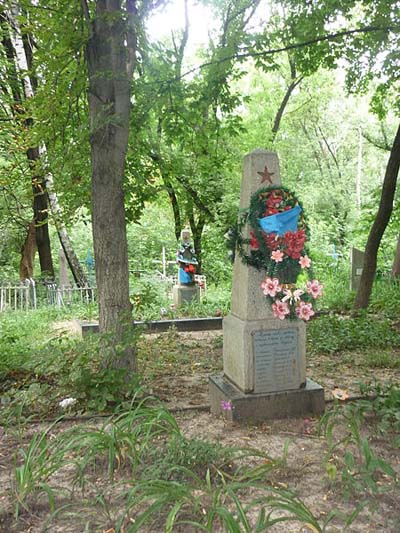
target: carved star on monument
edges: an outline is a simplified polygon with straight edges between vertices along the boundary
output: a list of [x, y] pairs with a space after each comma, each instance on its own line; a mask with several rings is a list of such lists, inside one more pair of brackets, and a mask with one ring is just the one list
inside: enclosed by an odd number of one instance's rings
[[258, 171], [257, 173], [262, 177], [261, 182], [261, 184], [267, 181], [268, 182], [271, 184], [273, 184], [272, 177], [274, 174], [273, 172], [269, 172], [267, 166], [265, 166], [263, 171]]

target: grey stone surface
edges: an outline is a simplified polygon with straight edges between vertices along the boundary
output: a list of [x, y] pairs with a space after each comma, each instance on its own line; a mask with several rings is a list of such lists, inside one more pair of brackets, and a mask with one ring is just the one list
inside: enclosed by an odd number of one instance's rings
[[[281, 329], [286, 330], [289, 326], [288, 320], [281, 321], [273, 317], [273, 312], [261, 290], [260, 286], [265, 277], [265, 271], [260, 271], [244, 264], [241, 258], [237, 255], [234, 263], [232, 287], [231, 312], [224, 320], [223, 327], [224, 334], [223, 347], [224, 373], [244, 392], [271, 392], [275, 390], [288, 390], [298, 388], [305, 380], [305, 328], [303, 323], [297, 322], [289, 323], [297, 332], [297, 340], [296, 349], [286, 357], [285, 367], [291, 366], [291, 372], [283, 371], [280, 377], [276, 380], [279, 364], [283, 364], [282, 353], [277, 353], [272, 356], [277, 361], [271, 361], [269, 367], [274, 373], [271, 379], [255, 378], [255, 359], [253, 338], [258, 331], [263, 332], [270, 329], [276, 340], [275, 330]], [[241, 190], [240, 208], [245, 208], [249, 206], [251, 195], [261, 187], [271, 185], [267, 182], [261, 183], [262, 178], [261, 174], [266, 167], [272, 176], [272, 185], [281, 185], [279, 165], [277, 153], [263, 150], [256, 150], [245, 156], [243, 166], [243, 176]], [[249, 236], [248, 227], [245, 231], [245, 237]]]
[[180, 307], [185, 303], [190, 303], [188, 302], [196, 301], [196, 302], [200, 301], [200, 288], [196, 285], [175, 285], [173, 288], [173, 301], [176, 307]]
[[[295, 389], [299, 388], [306, 380], [306, 325], [301, 321], [281, 321], [272, 317], [262, 320], [243, 320], [230, 313], [223, 321], [224, 342], [223, 349], [223, 356], [224, 372], [233, 383], [241, 390], [246, 393], [253, 392], [259, 393]], [[254, 349], [254, 338], [258, 335], [270, 335], [275, 346], [268, 353], [272, 355], [272, 360], [269, 365], [273, 372], [272, 379], [266, 379], [256, 378], [255, 371], [256, 363]], [[276, 349], [277, 339], [281, 334], [285, 335], [288, 330], [296, 330], [296, 343], [292, 350]], [[291, 372], [284, 371], [277, 375], [282, 364], [282, 354], [286, 354], [286, 367], [290, 366]], [[263, 302], [263, 306], [267, 307], [267, 303]], [[258, 360], [262, 356], [259, 352]]]
[[[266, 274], [244, 264], [237, 254], [233, 271], [231, 313], [223, 320], [223, 353], [224, 375], [210, 377], [210, 389], [212, 410], [213, 414], [221, 414], [221, 401], [231, 401], [234, 409], [224, 414], [234, 420], [262, 420], [270, 418], [293, 417], [309, 413], [320, 414], [324, 409], [324, 393], [322, 387], [306, 379], [306, 324], [302, 321], [293, 321], [276, 319], [261, 290], [260, 286]], [[262, 186], [273, 185], [281, 185], [278, 157], [276, 153], [263, 150], [258, 150], [246, 155], [244, 159], [240, 206], [243, 210], [249, 206], [251, 195]], [[261, 182], [265, 167], [272, 175], [272, 183]], [[249, 228], [245, 228], [244, 236], [249, 238]]]
[[69, 269], [66, 257], [64, 251], [62, 247], [60, 247], [59, 252], [59, 286], [62, 287], [69, 287], [71, 286], [69, 276]]
[[350, 290], [358, 290], [362, 273], [365, 254], [364, 252], [354, 247], [351, 247], [350, 254], [350, 265], [351, 269], [350, 282]]
[[[266, 302], [260, 288], [261, 283], [265, 277], [265, 273], [258, 271], [254, 267], [249, 267], [242, 262], [241, 258], [237, 255], [234, 263], [232, 287], [231, 308], [231, 313], [240, 318], [247, 320], [254, 320], [268, 318], [272, 316], [272, 312]], [[245, 156], [243, 166], [243, 176], [241, 188], [240, 207], [242, 209], [248, 208], [252, 194], [261, 187], [271, 184], [267, 182], [261, 183], [262, 177], [257, 173], [263, 171], [266, 166], [272, 175], [273, 185], [281, 185], [281, 182], [278, 158], [276, 153], [264, 150], [255, 150]], [[244, 235], [247, 239], [249, 236], [249, 231], [246, 227]]]
[[[246, 394], [241, 391], [223, 375], [211, 376], [209, 383], [211, 406], [211, 413], [215, 415], [223, 415], [227, 420], [244, 424], [250, 424], [254, 422], [260, 422], [271, 419], [302, 417], [306, 415], [322, 415], [325, 408], [324, 391], [322, 387], [310, 379], [306, 380], [305, 386], [296, 390], [257, 394]], [[222, 402], [230, 403], [230, 409], [223, 409]]]

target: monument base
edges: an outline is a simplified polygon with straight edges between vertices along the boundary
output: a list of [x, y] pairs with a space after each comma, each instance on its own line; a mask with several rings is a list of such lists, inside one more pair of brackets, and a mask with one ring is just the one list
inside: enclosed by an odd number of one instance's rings
[[[209, 385], [211, 405], [211, 414], [216, 415], [224, 414], [226, 420], [247, 424], [264, 421], [270, 419], [291, 418], [302, 417], [306, 415], [322, 415], [325, 408], [324, 389], [317, 383], [307, 378], [305, 387], [295, 390], [256, 394], [245, 394], [223, 375], [219, 374], [209, 378]], [[225, 411], [221, 404], [222, 400], [230, 403], [231, 409]]]
[[186, 302], [188, 303], [193, 301], [198, 302], [200, 301], [200, 288], [196, 285], [189, 285], [185, 286], [175, 285], [173, 288], [173, 301], [176, 307], [180, 307]]

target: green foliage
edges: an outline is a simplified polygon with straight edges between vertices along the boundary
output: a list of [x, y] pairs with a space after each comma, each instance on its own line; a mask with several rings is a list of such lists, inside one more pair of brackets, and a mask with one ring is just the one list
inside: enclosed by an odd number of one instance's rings
[[349, 286], [350, 272], [349, 262], [339, 259], [335, 259], [331, 257], [317, 253], [314, 253], [311, 257], [313, 261], [315, 275], [320, 280], [323, 285], [323, 292], [321, 300], [321, 305], [324, 310], [328, 310], [334, 312], [342, 312], [351, 309], [354, 298]]
[[308, 329], [308, 338], [309, 346], [313, 353], [321, 353], [336, 354], [344, 350], [360, 350], [364, 348], [377, 348], [400, 347], [400, 333], [393, 328], [391, 323], [388, 319], [365, 316], [355, 317], [345, 316], [329, 315], [327, 316], [322, 316], [311, 322]]
[[360, 401], [358, 404], [361, 410], [366, 414], [373, 414], [377, 423], [377, 427], [380, 433], [385, 433], [391, 430], [395, 431], [396, 435], [394, 443], [400, 447], [400, 386], [395, 383], [385, 385], [377, 384], [369, 385], [361, 384], [360, 390], [363, 395], [373, 395], [371, 401]]
[[232, 466], [229, 462], [233, 462], [234, 454], [234, 450], [222, 446], [208, 441], [196, 438], [184, 438], [182, 435], [178, 434], [168, 440], [161, 455], [160, 450], [156, 449], [149, 453], [149, 458], [151, 465], [145, 472], [145, 476], [147, 480], [158, 479], [181, 481], [187, 477], [187, 472], [189, 471], [199, 476], [206, 470], [211, 470], [213, 473], [216, 470], [229, 470]]
[[138, 279], [140, 280], [135, 280], [131, 294], [131, 299], [133, 303], [133, 315], [135, 319], [146, 317], [148, 320], [154, 313], [157, 320], [160, 316], [160, 309], [163, 307], [168, 308], [169, 304], [167, 292], [168, 288], [167, 284], [160, 281], [149, 279]]
[[113, 479], [117, 470], [128, 467], [131, 475], [135, 477], [149, 454], [156, 448], [159, 440], [167, 435], [171, 437], [179, 436], [180, 432], [175, 419], [166, 409], [156, 403], [153, 398], [143, 398], [133, 397], [130, 409], [107, 419], [100, 429], [84, 427], [74, 427], [60, 438], [67, 443], [68, 450], [73, 453], [75, 458], [74, 462], [77, 468], [75, 478], [82, 489], [86, 482], [86, 474], [89, 469], [96, 471], [102, 460], [106, 460], [106, 468], [109, 478]]
[[55, 453], [51, 453], [51, 445], [49, 439], [49, 433], [53, 429], [54, 425], [41, 432], [35, 434], [32, 438], [26, 450], [22, 448], [15, 453], [15, 464], [11, 486], [14, 499], [15, 499], [15, 517], [18, 518], [21, 508], [29, 510], [29, 499], [43, 492], [47, 495], [51, 511], [54, 511], [54, 492], [48, 483], [51, 476], [60, 469], [63, 463], [63, 454]]
[[[112, 337], [95, 335], [80, 339], [70, 335], [70, 332], [54, 331], [53, 320], [57, 318], [66, 318], [70, 316], [60, 310], [44, 310], [25, 313], [2, 313], [0, 317], [3, 334], [0, 339], [0, 347], [4, 350], [1, 362], [2, 402], [7, 406], [2, 416], [9, 419], [9, 424], [19, 411], [21, 416], [40, 415], [59, 411], [58, 402], [64, 398], [75, 398], [75, 409], [89, 409], [97, 412], [116, 407], [133, 396], [138, 386], [138, 376], [126, 377], [126, 371], [113, 363], [123, 352], [124, 343], [116, 346]], [[135, 345], [140, 332], [133, 328], [131, 332], [124, 342]], [[104, 360], [104, 354], [110, 355], [108, 361]], [[23, 414], [19, 410], [19, 406], [23, 406]]]
[[[361, 401], [343, 407], [336, 406], [325, 414], [320, 421], [320, 428], [327, 439], [329, 449], [326, 455], [326, 469], [329, 480], [334, 485], [338, 485], [345, 498], [355, 497], [366, 498], [392, 489], [398, 481], [396, 472], [386, 460], [376, 454], [371, 446], [371, 437], [365, 436], [362, 425], [367, 414], [376, 410], [373, 405], [366, 401]], [[391, 420], [393, 397], [398, 405], [399, 395], [398, 386], [396, 391], [389, 401], [383, 405], [379, 402], [379, 409], [382, 420]], [[337, 452], [342, 445], [345, 451], [343, 457]], [[335, 436], [335, 430], [340, 436], [339, 441]], [[340, 475], [340, 486], [338, 481]], [[368, 500], [363, 503], [367, 504]]]
[[400, 281], [389, 278], [376, 280], [373, 289], [370, 305], [371, 311], [375, 312], [382, 313], [386, 316], [395, 320], [400, 316]]

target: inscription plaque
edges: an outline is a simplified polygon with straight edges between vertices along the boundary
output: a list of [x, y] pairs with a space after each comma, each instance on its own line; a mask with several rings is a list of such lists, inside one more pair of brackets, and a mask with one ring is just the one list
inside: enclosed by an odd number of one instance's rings
[[298, 328], [284, 328], [286, 329], [266, 330], [260, 330], [253, 333], [254, 373], [254, 393], [282, 391], [298, 388], [300, 384], [299, 351], [298, 340]]

